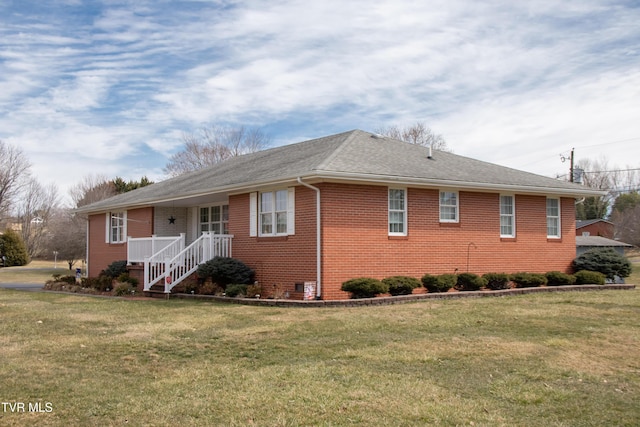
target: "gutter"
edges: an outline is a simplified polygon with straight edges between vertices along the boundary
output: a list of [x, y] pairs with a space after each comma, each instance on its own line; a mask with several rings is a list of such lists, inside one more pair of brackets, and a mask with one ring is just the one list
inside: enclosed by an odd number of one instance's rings
[[302, 181], [302, 177], [298, 177], [297, 182], [302, 185], [315, 191], [316, 193], [316, 238], [317, 242], [316, 249], [317, 257], [316, 264], [317, 262], [316, 270], [317, 268], [316, 289], [316, 299], [321, 299], [322, 288], [321, 283], [322, 272], [321, 251], [322, 247], [321, 242], [321, 198], [320, 189]]

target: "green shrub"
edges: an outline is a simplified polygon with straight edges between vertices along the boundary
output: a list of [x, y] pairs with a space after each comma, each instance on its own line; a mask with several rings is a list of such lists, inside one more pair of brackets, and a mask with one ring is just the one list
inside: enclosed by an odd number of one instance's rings
[[575, 283], [578, 285], [590, 284], [603, 285], [605, 284], [606, 277], [603, 273], [595, 271], [581, 270], [574, 274], [576, 281]]
[[254, 275], [254, 271], [247, 266], [241, 261], [233, 258], [225, 257], [216, 257], [200, 265], [197, 270], [197, 274], [199, 278], [204, 279], [211, 278], [213, 282], [224, 288], [230, 284], [249, 284], [253, 282]]
[[389, 289], [387, 285], [381, 281], [376, 279], [363, 277], [364, 278], [355, 278], [342, 283], [341, 290], [352, 293], [351, 297], [355, 299], [358, 298], [372, 298], [379, 294], [387, 293]]
[[382, 282], [388, 286], [388, 291], [391, 295], [395, 296], [400, 295], [408, 295], [413, 293], [413, 289], [417, 288], [421, 286], [421, 282], [417, 279], [413, 277], [407, 276], [394, 276], [383, 279]]
[[[23, 266], [29, 264], [30, 260], [26, 246], [20, 234], [11, 229], [7, 228], [4, 232], [4, 234], [0, 234], [0, 257], [5, 256], [4, 265], [5, 267], [18, 266]], [[0, 266], [3, 264], [2, 259], [0, 259]]]
[[519, 272], [511, 275], [511, 279], [514, 283], [516, 288], [537, 287], [542, 286], [547, 284], [547, 279], [544, 274], [537, 273], [533, 273]]
[[493, 290], [497, 290], [508, 289], [510, 286], [510, 275], [503, 273], [485, 273], [482, 277], [486, 282], [485, 286], [489, 289]]
[[604, 274], [606, 278], [613, 281], [617, 275], [622, 278], [630, 276], [632, 270], [630, 261], [625, 256], [621, 255], [612, 248], [601, 248], [589, 250], [578, 257], [573, 261], [574, 272], [582, 270], [599, 272]]
[[76, 283], [76, 279], [75, 276], [69, 275], [65, 275], [67, 276], [63, 276], [59, 277], [58, 281], [63, 282], [69, 284], [74, 284]]
[[443, 274], [436, 276], [428, 274], [425, 274], [421, 280], [425, 288], [430, 292], [446, 292], [457, 284], [457, 275], [453, 274]]
[[121, 274], [117, 277], [117, 281], [123, 283], [128, 283], [135, 287], [139, 284], [139, 280], [135, 277], [131, 277], [128, 272], [126, 272]]
[[576, 280], [575, 276], [564, 273], [557, 271], [546, 272], [547, 284], [550, 286], [564, 286], [571, 285], [575, 284]]
[[113, 279], [109, 276], [103, 275], [99, 275], [101, 276], [91, 278], [87, 278], [84, 284], [85, 286], [93, 288], [101, 292], [112, 289]]
[[107, 276], [114, 279], [118, 277], [122, 274], [127, 272], [127, 260], [121, 260], [119, 261], [115, 261], [110, 264], [107, 268], [103, 270], [100, 274], [101, 275]]
[[457, 277], [455, 288], [460, 291], [476, 291], [480, 289], [485, 286], [486, 282], [483, 278], [473, 273], [460, 273]]
[[225, 290], [225, 295], [228, 297], [232, 297], [245, 296], [247, 291], [248, 285], [246, 284], [228, 284]]

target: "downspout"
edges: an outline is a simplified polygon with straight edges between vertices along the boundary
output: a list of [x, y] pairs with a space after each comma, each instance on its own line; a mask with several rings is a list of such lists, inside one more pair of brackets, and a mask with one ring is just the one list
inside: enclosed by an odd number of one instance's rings
[[316, 289], [316, 299], [320, 299], [322, 290], [321, 283], [322, 272], [321, 267], [322, 267], [321, 260], [321, 247], [321, 198], [320, 189], [302, 181], [301, 177], [297, 178], [298, 183], [302, 185], [315, 191], [316, 193], [316, 232], [317, 246], [316, 250], [317, 256], [317, 263], [316, 270], [317, 268]]
[[90, 236], [90, 232], [89, 215], [87, 215], [86, 224], [86, 238], [85, 259], [85, 277], [89, 277], [89, 256]]

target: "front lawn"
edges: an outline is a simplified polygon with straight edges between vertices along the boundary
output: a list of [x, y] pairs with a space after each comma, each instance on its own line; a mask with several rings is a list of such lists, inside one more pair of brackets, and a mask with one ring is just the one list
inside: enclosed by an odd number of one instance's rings
[[[640, 422], [640, 290], [572, 292], [494, 298], [427, 301], [401, 305], [349, 308], [295, 308], [257, 307], [182, 300], [141, 301], [0, 290], [0, 399], [13, 405], [0, 406], [0, 426], [92, 425], [357, 426], [469, 425], [484, 426], [639, 426]], [[19, 403], [40, 411], [10, 412]]]

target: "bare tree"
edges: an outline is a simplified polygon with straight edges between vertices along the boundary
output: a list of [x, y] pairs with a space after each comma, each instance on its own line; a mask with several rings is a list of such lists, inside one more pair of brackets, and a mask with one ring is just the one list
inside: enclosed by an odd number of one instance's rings
[[70, 189], [70, 195], [76, 207], [84, 206], [117, 195], [116, 188], [112, 180], [100, 175], [90, 175], [84, 177], [82, 181]]
[[442, 151], [451, 151], [448, 147], [446, 142], [442, 135], [434, 133], [424, 122], [416, 122], [414, 125], [401, 128], [395, 125], [376, 129], [375, 132], [382, 135], [414, 144], [424, 146], [432, 146], [432, 148]]
[[579, 220], [602, 219], [606, 218], [612, 202], [615, 197], [614, 184], [614, 178], [609, 171], [608, 161], [604, 158], [598, 160], [582, 159], [576, 163], [575, 168], [583, 170], [583, 184], [588, 187], [609, 192], [605, 195], [601, 196], [588, 197], [580, 201], [576, 206], [576, 218]]
[[50, 221], [50, 226], [51, 238], [47, 249], [51, 252], [56, 251], [59, 259], [66, 261], [70, 271], [77, 261], [85, 259], [86, 255], [86, 219], [74, 213], [68, 209], [58, 209], [54, 213]]
[[16, 204], [17, 217], [21, 225], [21, 231], [22, 237], [30, 257], [36, 257], [42, 255], [46, 249], [46, 245], [49, 233], [50, 220], [53, 212], [56, 208], [58, 204], [58, 192], [57, 187], [53, 184], [46, 187], [42, 185], [35, 179], [31, 178], [21, 193], [19, 200]]
[[0, 222], [2, 222], [4, 217], [9, 213], [11, 207], [30, 174], [30, 163], [22, 151], [18, 148], [0, 141]]
[[260, 130], [243, 126], [237, 127], [227, 127], [215, 125], [211, 125], [201, 129], [196, 133], [184, 134], [182, 138], [184, 145], [182, 150], [172, 156], [164, 169], [165, 173], [172, 177], [213, 165], [232, 157], [263, 150], [270, 145], [270, 139]]

